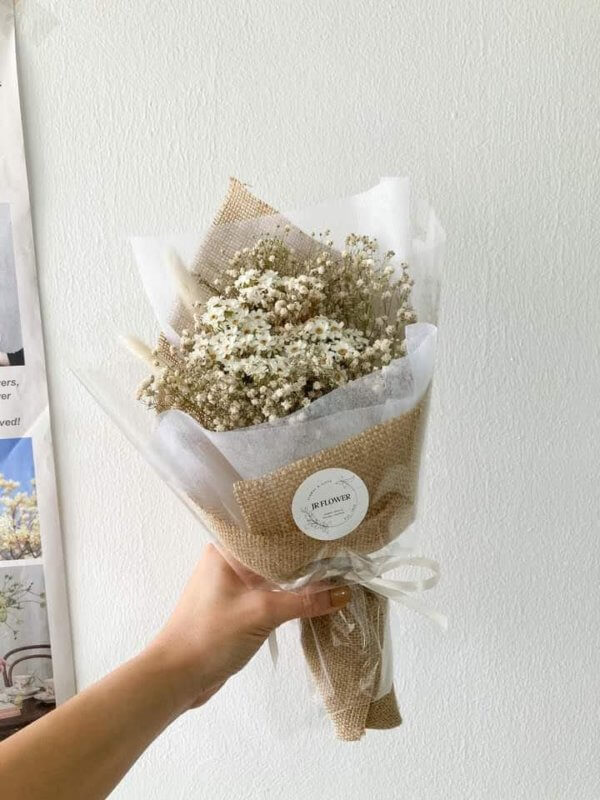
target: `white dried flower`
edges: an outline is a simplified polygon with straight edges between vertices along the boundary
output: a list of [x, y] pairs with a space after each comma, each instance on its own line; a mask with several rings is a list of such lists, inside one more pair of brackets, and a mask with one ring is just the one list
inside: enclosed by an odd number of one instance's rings
[[312, 259], [298, 263], [284, 239], [268, 235], [234, 253], [229, 269], [222, 276], [222, 289], [202, 307], [194, 303], [194, 329], [181, 334], [180, 347], [171, 349], [174, 364], [166, 363], [138, 389], [141, 400], [159, 411], [180, 407], [210, 429], [222, 431], [279, 419], [310, 404], [314, 399], [356, 378], [377, 371], [404, 352], [404, 326], [416, 319], [409, 300], [411, 278], [405, 264], [396, 270], [390, 263], [393, 252], [379, 258], [375, 240], [353, 234], [348, 237], [340, 259], [331, 248], [333, 243], [321, 237], [321, 249]]

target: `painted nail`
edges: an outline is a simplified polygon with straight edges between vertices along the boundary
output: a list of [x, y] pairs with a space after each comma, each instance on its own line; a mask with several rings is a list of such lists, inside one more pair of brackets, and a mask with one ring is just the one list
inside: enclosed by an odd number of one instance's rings
[[350, 588], [346, 586], [342, 586], [330, 590], [330, 594], [331, 606], [334, 608], [340, 608], [346, 605], [351, 600], [351, 592]]

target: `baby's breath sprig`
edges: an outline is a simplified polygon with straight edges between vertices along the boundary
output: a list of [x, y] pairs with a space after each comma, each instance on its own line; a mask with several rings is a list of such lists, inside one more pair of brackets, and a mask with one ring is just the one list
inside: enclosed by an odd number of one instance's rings
[[138, 390], [138, 397], [157, 412], [172, 408], [185, 410], [210, 430], [223, 431], [275, 420], [309, 405], [312, 401], [338, 387], [381, 368], [404, 353], [405, 326], [417, 320], [410, 302], [412, 282], [407, 265], [393, 266], [391, 250], [380, 257], [376, 240], [352, 234], [346, 238], [346, 249], [337, 254], [327, 232], [318, 238], [315, 256], [301, 262], [286, 240], [287, 227], [281, 235], [269, 235], [234, 253], [217, 287], [220, 293], [211, 297], [206, 304], [193, 303], [193, 328], [181, 332], [179, 347], [172, 350], [173, 363], [156, 363], [157, 368]]

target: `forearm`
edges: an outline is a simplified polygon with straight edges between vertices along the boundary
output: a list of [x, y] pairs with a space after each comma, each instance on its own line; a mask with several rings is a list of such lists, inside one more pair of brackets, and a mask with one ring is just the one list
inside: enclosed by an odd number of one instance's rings
[[82, 800], [96, 800], [107, 796], [145, 749], [186, 707], [186, 701], [176, 688], [177, 682], [164, 673], [169, 669], [149, 649], [50, 714], [26, 728], [0, 745], [0, 784], [2, 796], [35, 800]]
[[137, 657], [67, 703], [0, 744], [0, 797], [22, 800], [100, 800], [108, 795], [149, 744], [182, 712], [203, 703], [250, 660], [273, 629], [284, 622], [299, 617], [315, 617], [339, 610], [351, 597], [348, 587], [303, 594], [252, 589], [214, 547], [207, 547], [172, 617], [150, 647]]

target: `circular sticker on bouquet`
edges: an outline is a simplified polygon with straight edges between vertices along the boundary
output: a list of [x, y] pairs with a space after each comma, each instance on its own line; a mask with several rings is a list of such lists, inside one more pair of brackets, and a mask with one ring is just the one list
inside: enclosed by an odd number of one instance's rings
[[328, 468], [314, 473], [305, 479], [296, 491], [292, 503], [292, 514], [295, 522], [299, 529], [312, 538], [325, 541], [336, 540], [347, 535], [359, 526], [365, 517], [369, 506], [369, 495], [367, 487], [361, 478], [349, 470], [334, 468]]

